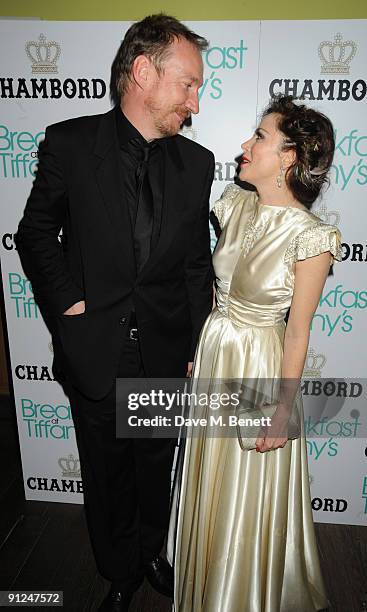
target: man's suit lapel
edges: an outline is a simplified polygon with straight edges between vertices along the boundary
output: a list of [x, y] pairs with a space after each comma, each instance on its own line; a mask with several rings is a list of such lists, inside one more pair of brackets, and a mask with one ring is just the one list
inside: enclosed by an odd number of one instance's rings
[[98, 185], [111, 222], [111, 236], [116, 248], [116, 260], [125, 273], [129, 271], [133, 277], [135, 273], [135, 259], [133, 245], [131, 223], [128, 207], [124, 203], [124, 199], [118, 143], [115, 122], [114, 109], [102, 116], [96, 138], [94, 153], [96, 180]]
[[[184, 182], [184, 174], [185, 166], [179, 150], [176, 137], [168, 138], [164, 147], [164, 180], [162, 210], [161, 227], [158, 241], [149, 258], [145, 265], [140, 272], [139, 276], [143, 277], [148, 274], [164, 254], [173, 239], [175, 227], [180, 224], [186, 201], [186, 192]], [[157, 176], [150, 176], [150, 181], [158, 181]], [[157, 186], [157, 192], [161, 191], [161, 187]]]

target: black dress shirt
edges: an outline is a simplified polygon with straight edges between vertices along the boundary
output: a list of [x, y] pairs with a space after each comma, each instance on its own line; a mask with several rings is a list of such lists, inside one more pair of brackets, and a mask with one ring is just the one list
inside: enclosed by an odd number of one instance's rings
[[[122, 205], [127, 204], [130, 214], [132, 230], [134, 235], [138, 201], [138, 191], [137, 172], [140, 161], [135, 153], [137, 140], [141, 146], [142, 149], [149, 144], [152, 146], [149, 158], [149, 169], [150, 185], [152, 193], [153, 221], [151, 236], [150, 253], [154, 249], [159, 238], [161, 224], [163, 193], [164, 169], [164, 149], [166, 142], [165, 138], [153, 140], [152, 143], [148, 143], [140, 133], [128, 120], [121, 110], [117, 105], [116, 110], [116, 122], [121, 161], [122, 179], [125, 201]], [[134, 147], [130, 142], [134, 140]]]

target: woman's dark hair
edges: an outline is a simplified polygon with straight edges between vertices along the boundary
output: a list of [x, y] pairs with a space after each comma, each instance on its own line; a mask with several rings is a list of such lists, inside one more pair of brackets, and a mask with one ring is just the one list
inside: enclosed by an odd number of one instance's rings
[[208, 47], [208, 41], [187, 28], [184, 24], [173, 17], [161, 13], [146, 17], [142, 20], [133, 24], [127, 32], [119, 48], [113, 63], [111, 73], [111, 97], [115, 102], [119, 101], [128, 88], [131, 80], [132, 69], [134, 61], [142, 53], [151, 59], [158, 73], [162, 72], [163, 64], [169, 53], [169, 48], [175, 39], [186, 39], [200, 51], [205, 51]]
[[275, 113], [279, 115], [278, 128], [284, 136], [283, 150], [295, 149], [295, 161], [286, 171], [285, 180], [295, 199], [309, 208], [319, 195], [322, 187], [329, 183], [328, 174], [333, 158], [335, 145], [334, 132], [331, 121], [323, 114], [307, 107], [303, 104], [295, 103], [293, 97], [279, 95], [274, 97], [264, 112], [263, 116]]

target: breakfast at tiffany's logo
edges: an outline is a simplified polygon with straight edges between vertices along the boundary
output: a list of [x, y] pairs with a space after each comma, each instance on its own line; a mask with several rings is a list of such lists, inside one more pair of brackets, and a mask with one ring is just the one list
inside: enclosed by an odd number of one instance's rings
[[352, 72], [353, 60], [358, 50], [357, 42], [349, 39], [345, 39], [342, 33], [338, 32], [333, 35], [331, 39], [321, 41], [313, 53], [318, 62], [318, 72], [322, 78], [314, 78], [314, 75], [306, 78], [300, 78], [295, 75], [289, 75], [288, 79], [283, 76], [272, 79], [269, 85], [269, 93], [272, 98], [276, 94], [281, 93], [308, 100], [326, 100], [343, 102], [349, 100], [359, 102], [365, 99], [367, 94], [367, 84], [362, 75], [356, 75], [356, 78], [349, 79]]
[[[367, 287], [351, 286], [339, 283], [331, 289], [328, 282], [322, 292], [319, 302], [318, 308], [312, 319], [311, 328], [315, 333], [324, 333], [329, 337], [339, 333], [343, 334], [352, 332], [357, 321], [360, 321], [360, 315], [366, 311], [367, 305]], [[342, 257], [343, 261], [347, 259], [354, 262], [359, 262], [366, 261], [367, 257], [367, 253], [365, 245], [352, 242], [342, 242]], [[313, 211], [315, 215], [319, 217], [322, 222], [339, 227], [341, 220], [341, 213], [336, 210], [328, 208], [326, 203], [323, 200]], [[340, 264], [336, 263], [335, 268]]]
[[199, 91], [199, 101], [209, 98], [215, 101], [221, 99], [224, 92], [225, 84], [225, 73], [231, 72], [235, 70], [242, 71], [246, 69], [247, 65], [247, 58], [249, 47], [243, 38], [236, 40], [227, 45], [211, 45], [209, 49], [205, 51], [203, 56], [205, 71], [203, 84]]
[[322, 333], [329, 337], [333, 335], [350, 333], [356, 329], [356, 323], [360, 321], [360, 315], [366, 312], [367, 304], [367, 289], [358, 287], [346, 285], [339, 283], [334, 287], [330, 288], [329, 283], [325, 286], [321, 295], [317, 311], [313, 317], [311, 325], [311, 329], [316, 333]]
[[39, 439], [64, 440], [75, 439], [75, 432], [72, 418], [71, 409], [69, 404], [41, 401], [32, 397], [23, 397], [19, 400], [20, 408], [20, 413], [24, 426], [24, 433], [28, 438]]
[[338, 127], [334, 130], [335, 142], [335, 151], [334, 158], [330, 173], [332, 183], [343, 192], [347, 190], [351, 187], [362, 188], [367, 185], [367, 131], [363, 124], [344, 131]]
[[39, 319], [40, 317], [39, 308], [35, 300], [31, 284], [27, 278], [16, 272], [9, 272], [8, 274], [6, 287], [10, 303], [17, 319]]
[[322, 457], [333, 458], [337, 456], [340, 450], [340, 439], [363, 438], [365, 434], [365, 420], [357, 406], [345, 412], [345, 403], [364, 401], [366, 390], [365, 380], [359, 379], [345, 379], [325, 378], [323, 371], [327, 362], [327, 356], [311, 346], [308, 351], [302, 378], [301, 389], [305, 407], [304, 433], [305, 431], [307, 452], [310, 459], [318, 462]]

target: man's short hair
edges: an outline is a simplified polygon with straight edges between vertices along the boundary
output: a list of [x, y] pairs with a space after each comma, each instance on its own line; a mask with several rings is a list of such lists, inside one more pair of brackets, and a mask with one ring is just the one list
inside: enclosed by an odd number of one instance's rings
[[120, 100], [129, 87], [134, 60], [140, 55], [146, 55], [153, 63], [158, 73], [162, 73], [164, 61], [169, 54], [169, 48], [175, 39], [185, 39], [201, 52], [208, 48], [208, 41], [189, 29], [182, 23], [173, 17], [161, 13], [146, 17], [142, 20], [133, 24], [128, 30], [119, 48], [113, 63], [111, 73], [111, 98], [116, 101]]

